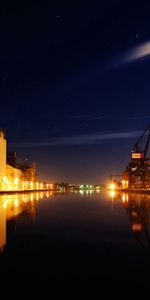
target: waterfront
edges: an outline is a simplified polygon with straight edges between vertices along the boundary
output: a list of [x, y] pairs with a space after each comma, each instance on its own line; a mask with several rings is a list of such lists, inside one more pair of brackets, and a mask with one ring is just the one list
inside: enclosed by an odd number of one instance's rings
[[83, 193], [53, 194], [52, 192], [42, 193], [7, 195], [0, 196], [0, 242], [1, 252], [0, 256], [1, 264], [1, 270], [4, 272], [15, 270], [18, 274], [22, 272], [28, 272], [28, 274], [35, 272], [39, 277], [43, 272], [48, 271], [50, 276], [59, 279], [69, 276], [80, 278], [91, 278], [105, 276], [112, 279], [114, 275], [118, 278], [129, 276], [131, 280], [139, 277], [139, 271], [142, 272], [142, 276], [148, 272], [150, 267], [149, 227], [150, 217], [150, 197], [146, 195], [135, 195], [121, 194], [115, 195], [115, 192], [100, 194], [102, 193]]

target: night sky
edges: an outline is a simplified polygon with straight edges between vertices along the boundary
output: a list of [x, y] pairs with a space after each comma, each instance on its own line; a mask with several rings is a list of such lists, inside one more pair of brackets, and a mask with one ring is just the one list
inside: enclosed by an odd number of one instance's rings
[[9, 150], [15, 150], [19, 156], [36, 162], [40, 179], [53, 181], [67, 181], [73, 183], [98, 183], [107, 182], [111, 173], [119, 173], [123, 171], [130, 158], [130, 151], [137, 138], [150, 121], [150, 1], [85, 1], [19, 1], [0, 0], [0, 100], [1, 105], [0, 114], [0, 127], [6, 129]]

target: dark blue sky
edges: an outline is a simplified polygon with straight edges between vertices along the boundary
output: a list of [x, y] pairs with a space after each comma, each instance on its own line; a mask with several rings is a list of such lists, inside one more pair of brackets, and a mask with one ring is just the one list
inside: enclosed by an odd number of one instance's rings
[[1, 38], [0, 57], [0, 90], [1, 108], [0, 112], [1, 126], [6, 128], [9, 149], [16, 150], [19, 156], [28, 158], [36, 161], [40, 178], [55, 181], [84, 182], [95, 183], [106, 181], [111, 173], [122, 172], [128, 162], [131, 148], [140, 133], [147, 125], [150, 119], [150, 55], [145, 50], [149, 49], [150, 31], [150, 6], [149, 1], [138, 2], [134, 1], [98, 1], [46, 1], [12, 1], [2, 0], [0, 6], [0, 34]]

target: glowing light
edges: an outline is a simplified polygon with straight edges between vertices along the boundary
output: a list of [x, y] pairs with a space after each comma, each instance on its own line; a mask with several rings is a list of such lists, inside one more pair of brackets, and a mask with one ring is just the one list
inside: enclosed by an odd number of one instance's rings
[[129, 184], [128, 180], [126, 180], [126, 188], [128, 188]]
[[40, 183], [40, 189], [43, 189], [43, 183]]
[[116, 185], [112, 183], [109, 185], [109, 189], [112, 190], [116, 189]]
[[31, 181], [30, 184], [31, 189], [33, 189], [33, 181]]
[[17, 185], [18, 185], [19, 181], [19, 179], [17, 178], [14, 179], [14, 184]]
[[123, 189], [128, 188], [128, 180], [122, 180], [122, 185]]
[[4, 183], [8, 184], [8, 180], [7, 177], [4, 177], [3, 179]]
[[50, 188], [53, 188], [53, 184], [50, 184]]
[[85, 186], [82, 185], [80, 185], [79, 188], [81, 189]]

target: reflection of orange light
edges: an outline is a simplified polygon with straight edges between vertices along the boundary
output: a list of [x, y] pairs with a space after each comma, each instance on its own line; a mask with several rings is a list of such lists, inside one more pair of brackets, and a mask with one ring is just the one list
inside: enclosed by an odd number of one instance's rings
[[142, 225], [139, 223], [135, 223], [137, 224], [132, 224], [132, 231], [137, 232], [142, 231]]
[[116, 194], [115, 191], [111, 190], [113, 191], [110, 191], [110, 195], [112, 199], [113, 199]]
[[122, 201], [123, 203], [128, 202], [128, 194], [127, 193], [123, 193], [122, 196]]
[[124, 192], [122, 195], [122, 200], [124, 204], [126, 198]]
[[30, 195], [30, 200], [33, 201], [33, 194]]
[[[0, 198], [0, 208], [4, 208], [2, 209], [6, 210], [6, 220], [8, 220], [15, 216], [16, 216], [24, 210], [26, 210], [26, 208], [28, 208], [29, 201], [36, 199], [37, 195], [33, 193], [29, 193], [31, 194], [27, 194], [9, 195], [2, 195]], [[34, 203], [33, 201], [32, 203]]]
[[14, 202], [15, 207], [18, 207], [18, 199], [15, 199]]
[[4, 204], [3, 205], [3, 206], [6, 210], [8, 204], [8, 200], [5, 200]]

